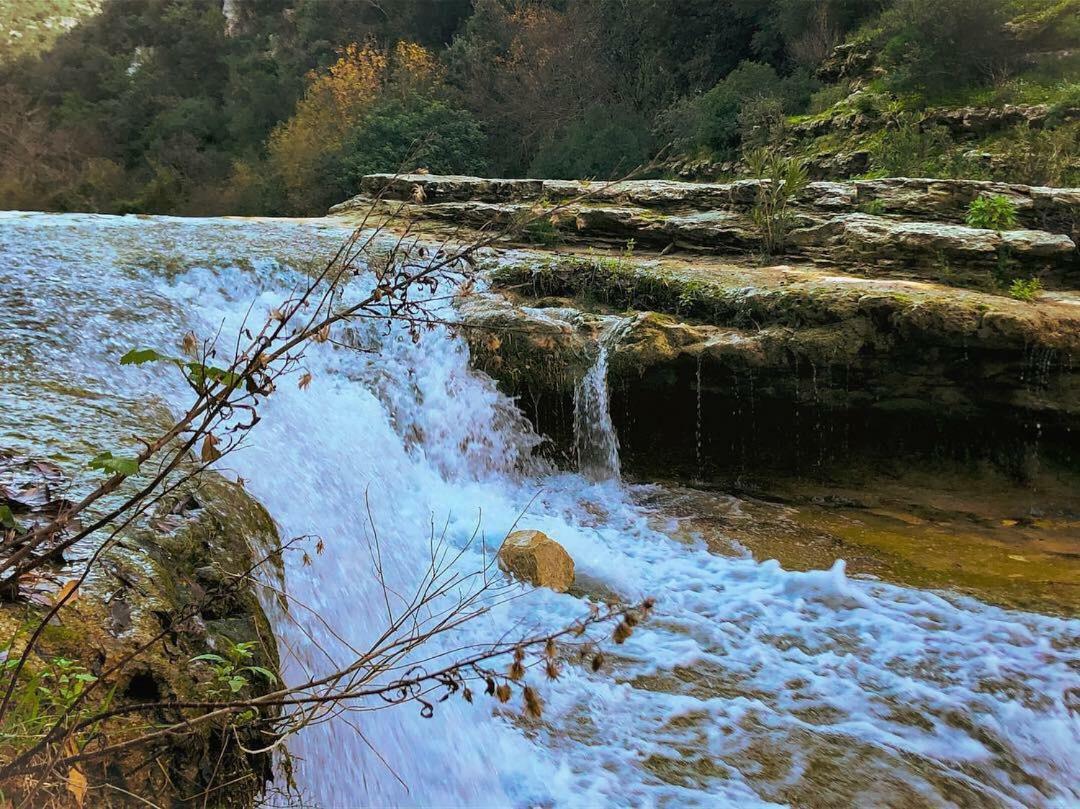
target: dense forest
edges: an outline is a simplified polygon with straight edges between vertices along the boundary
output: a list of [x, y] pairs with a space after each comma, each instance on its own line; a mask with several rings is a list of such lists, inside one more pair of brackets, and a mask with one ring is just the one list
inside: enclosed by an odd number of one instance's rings
[[[956, 175], [1059, 184], [1078, 181], [1080, 4], [1075, 0], [224, 0], [108, 0], [42, 49], [3, 52], [0, 67], [0, 208], [194, 214], [313, 214], [354, 193], [363, 173], [422, 167], [431, 171], [514, 176], [609, 177], [655, 160], [654, 173], [739, 174], [744, 151], [764, 145], [777, 146], [831, 173]], [[969, 127], [935, 111], [962, 108], [1019, 109], [1007, 120]]]

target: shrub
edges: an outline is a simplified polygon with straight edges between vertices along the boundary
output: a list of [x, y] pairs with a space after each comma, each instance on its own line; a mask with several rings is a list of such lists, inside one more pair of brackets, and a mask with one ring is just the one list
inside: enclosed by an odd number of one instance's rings
[[1017, 223], [1016, 206], [1009, 198], [1003, 195], [978, 197], [971, 203], [966, 220], [967, 224], [972, 227], [999, 230], [1007, 230], [1015, 227]]
[[1003, 31], [1009, 16], [1009, 0], [898, 0], [882, 19], [886, 41], [883, 52], [885, 61], [891, 68], [892, 81], [896, 86], [938, 92], [959, 85], [988, 83], [991, 79], [1006, 74], [1017, 57], [1017, 46]]
[[595, 108], [582, 119], [573, 123], [563, 132], [542, 145], [529, 166], [530, 175], [546, 178], [571, 179], [592, 177], [611, 178], [624, 174], [647, 162], [653, 146], [652, 138], [645, 120], [631, 112], [606, 108]]
[[912, 116], [902, 116], [896, 126], [884, 129], [869, 149], [872, 168], [886, 176], [909, 177], [936, 177], [949, 174], [952, 161], [953, 142], [950, 133], [943, 127], [931, 127], [924, 130]]
[[440, 100], [422, 97], [392, 98], [376, 103], [366, 117], [346, 135], [338, 157], [339, 167], [336, 173], [342, 197], [356, 193], [362, 175], [380, 172], [392, 172], [422, 167], [436, 174], [482, 174], [486, 172], [485, 140], [480, 126], [468, 111], [455, 108]]
[[787, 237], [793, 225], [790, 203], [808, 185], [808, 175], [802, 164], [796, 160], [784, 157], [775, 150], [759, 149], [747, 155], [746, 161], [751, 174], [760, 181], [757, 191], [757, 198], [751, 213], [752, 220], [758, 229], [764, 254], [771, 255], [782, 252], [787, 243]]
[[1009, 296], [1015, 299], [1030, 302], [1035, 300], [1041, 293], [1043, 289], [1041, 282], [1038, 278], [1026, 279], [1018, 279], [1013, 280], [1009, 287]]

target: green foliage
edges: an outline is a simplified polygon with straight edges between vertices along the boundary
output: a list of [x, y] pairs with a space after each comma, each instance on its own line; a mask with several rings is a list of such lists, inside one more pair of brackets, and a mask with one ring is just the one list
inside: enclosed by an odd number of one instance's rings
[[1030, 302], [1034, 301], [1041, 293], [1043, 289], [1041, 281], [1037, 278], [1027, 279], [1022, 279], [1018, 278], [1013, 280], [1009, 287], [1009, 296], [1015, 299]]
[[809, 181], [806, 170], [798, 161], [784, 157], [774, 150], [761, 149], [747, 155], [746, 161], [751, 174], [760, 181], [754, 206], [751, 212], [751, 218], [758, 229], [764, 255], [774, 255], [783, 251], [787, 243], [787, 237], [794, 223], [790, 206], [799, 193], [805, 189]]
[[[31, 661], [21, 670], [19, 687], [13, 691], [13, 701], [0, 726], [0, 749], [19, 749], [36, 740], [56, 722], [97, 678], [82, 663], [63, 657], [55, 657], [42, 661]], [[73, 711], [71, 718], [73, 725], [81, 719], [105, 708], [111, 699], [111, 693], [104, 693], [101, 700], [90, 700]], [[7, 675], [16, 669], [20, 658], [9, 649], [0, 664], [0, 671]]]
[[1013, 68], [1018, 55], [1013, 41], [1002, 32], [1009, 17], [1010, 0], [897, 0], [882, 19], [885, 44], [883, 54], [894, 85], [901, 88], [917, 88], [936, 93], [958, 84], [985, 84]]
[[485, 169], [483, 132], [471, 114], [442, 100], [422, 97], [413, 97], [404, 99], [392, 98], [375, 105], [359, 126], [347, 135], [338, 158], [337, 181], [340, 188], [338, 200], [358, 192], [360, 178], [365, 174], [423, 167], [435, 174], [481, 174]]
[[952, 153], [954, 146], [950, 133], [943, 127], [923, 128], [913, 116], [901, 116], [895, 125], [882, 129], [869, 149], [872, 168], [883, 176], [900, 177], [932, 177], [951, 176], [951, 169], [955, 162]]
[[631, 112], [598, 107], [588, 112], [580, 121], [573, 122], [565, 131], [557, 133], [546, 143], [541, 146], [529, 166], [528, 173], [533, 176], [568, 179], [583, 178], [609, 178], [626, 174], [649, 161], [652, 149], [652, 138], [646, 121]]
[[277, 684], [277, 677], [269, 670], [254, 663], [256, 645], [255, 641], [229, 644], [223, 651], [222, 655], [211, 653], [203, 654], [193, 657], [189, 662], [207, 664], [212, 672], [212, 678], [206, 685], [207, 690], [217, 699], [227, 699], [244, 695], [257, 679], [271, 685]]
[[1015, 227], [1017, 223], [1016, 206], [1009, 198], [1003, 195], [981, 196], [972, 201], [967, 215], [966, 222], [970, 227], [998, 230], [1007, 230]]
[[116, 474], [131, 476], [138, 474], [140, 467], [137, 458], [115, 456], [106, 451], [98, 455], [89, 462], [88, 467], [92, 469], [99, 470], [109, 475]]
[[563, 236], [557, 225], [548, 218], [540, 218], [530, 222], [522, 228], [522, 237], [529, 243], [550, 247], [557, 246], [563, 242]]

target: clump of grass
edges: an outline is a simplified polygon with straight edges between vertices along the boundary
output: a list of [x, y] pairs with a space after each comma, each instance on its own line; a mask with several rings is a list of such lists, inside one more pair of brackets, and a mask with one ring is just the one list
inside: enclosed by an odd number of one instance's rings
[[1039, 296], [1043, 290], [1042, 282], [1037, 278], [1026, 279], [1017, 278], [1012, 281], [1009, 287], [1009, 296], [1018, 300], [1030, 302], [1035, 300]]
[[991, 229], [999, 231], [1006, 230], [1016, 227], [1017, 221], [1016, 206], [1009, 198], [1003, 195], [977, 197], [970, 205], [966, 221], [969, 226], [977, 228]]

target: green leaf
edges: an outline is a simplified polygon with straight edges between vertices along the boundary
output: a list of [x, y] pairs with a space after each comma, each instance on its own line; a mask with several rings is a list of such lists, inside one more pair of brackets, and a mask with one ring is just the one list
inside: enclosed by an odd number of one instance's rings
[[235, 386], [241, 379], [240, 375], [217, 367], [204, 365], [190, 361], [187, 365], [192, 382], [198, 387], [208, 381], [220, 383], [227, 386]]
[[142, 349], [132, 349], [122, 356], [120, 360], [120, 365], [128, 365], [130, 364], [139, 365], [150, 362], [154, 362], [166, 360], [175, 362], [176, 359], [163, 354], [154, 349], [144, 348]]
[[191, 658], [189, 662], [203, 661], [207, 661], [222, 664], [228, 664], [228, 661], [224, 658], [218, 655], [210, 653], [199, 655]]
[[14, 516], [9, 506], [5, 505], [0, 505], [0, 527], [11, 530], [21, 530], [21, 526]]
[[268, 682], [272, 684], [277, 683], [277, 677], [270, 671], [264, 667], [256, 666], [250, 666], [245, 668], [263, 677]]
[[239, 676], [234, 676], [229, 678], [228, 679], [228, 684], [233, 694], [238, 692], [248, 685], [246, 678]]
[[120, 474], [126, 476], [136, 475], [140, 469], [138, 460], [134, 458], [114, 456], [109, 451], [100, 454], [90, 461], [88, 465], [90, 469], [98, 469], [109, 474]]

